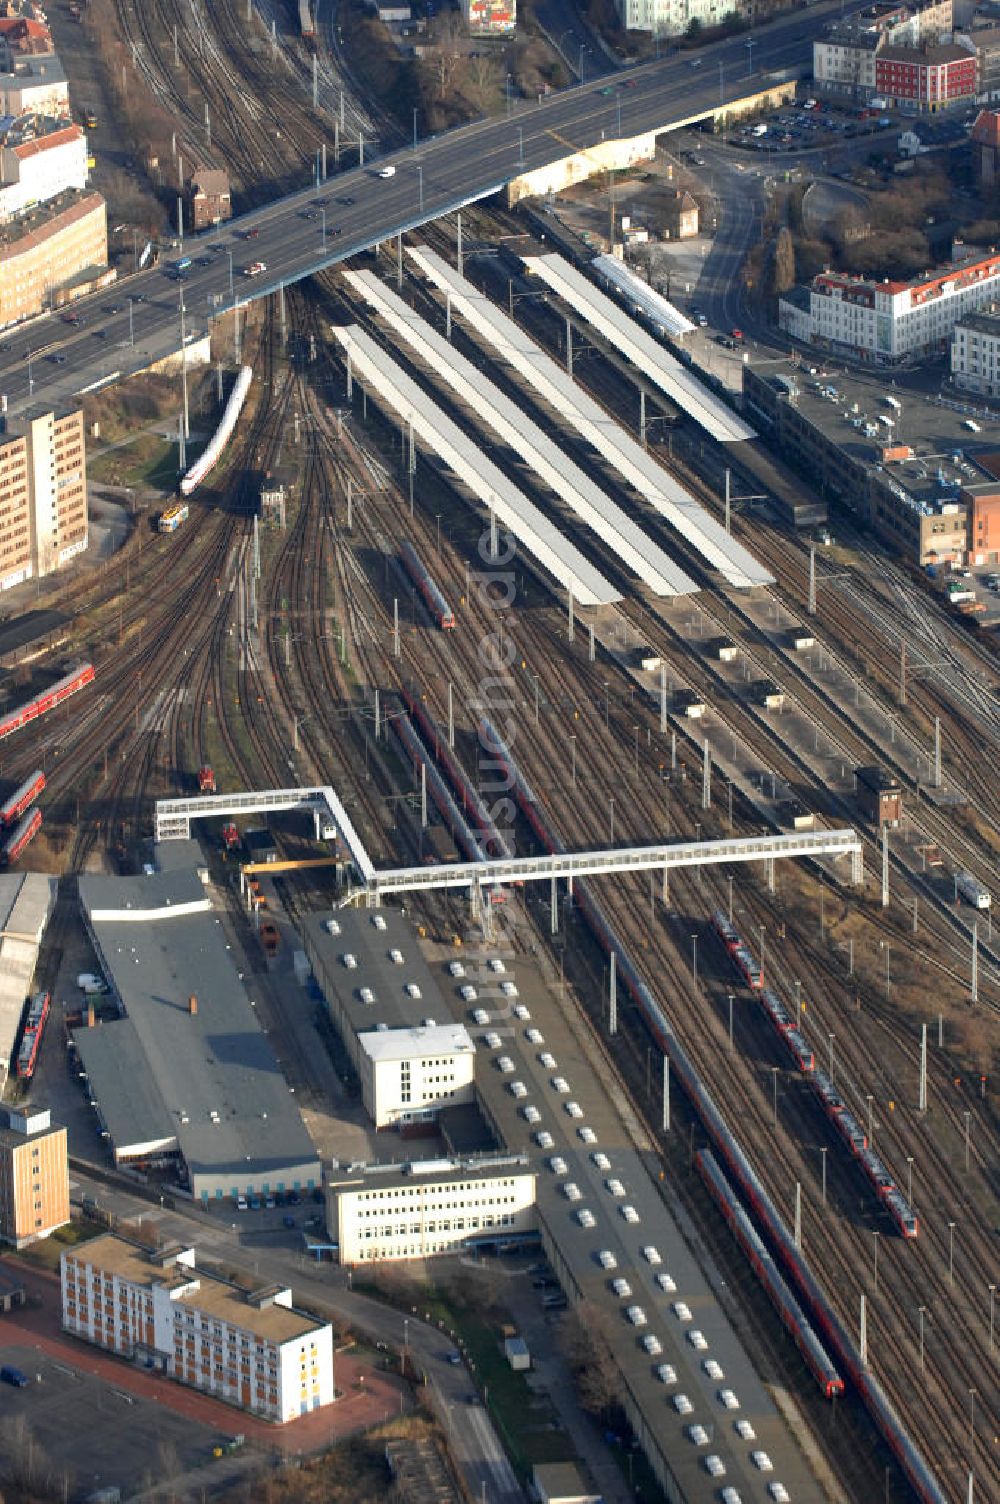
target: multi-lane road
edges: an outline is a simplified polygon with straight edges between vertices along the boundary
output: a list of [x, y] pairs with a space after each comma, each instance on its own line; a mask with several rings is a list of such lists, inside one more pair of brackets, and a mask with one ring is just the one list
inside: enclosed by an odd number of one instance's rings
[[[1, 341], [0, 388], [10, 413], [68, 401], [93, 384], [133, 373], [180, 346], [180, 299], [185, 303], [188, 332], [199, 332], [219, 313], [302, 278], [333, 263], [499, 189], [523, 171], [537, 168], [606, 139], [672, 129], [765, 86], [769, 75], [805, 73], [811, 69], [811, 40], [840, 8], [837, 0], [825, 0], [806, 11], [784, 15], [751, 37], [733, 37], [695, 53], [678, 54], [554, 94], [502, 117], [474, 122], [334, 177], [320, 186], [293, 193], [214, 233], [187, 239], [179, 252], [194, 259], [180, 283], [163, 266], [130, 277], [115, 288], [75, 305], [85, 323], [73, 327], [50, 315], [8, 333]], [[267, 270], [254, 278], [244, 277], [245, 267], [262, 261]], [[378, 174], [387, 163], [396, 169], [389, 179]]]

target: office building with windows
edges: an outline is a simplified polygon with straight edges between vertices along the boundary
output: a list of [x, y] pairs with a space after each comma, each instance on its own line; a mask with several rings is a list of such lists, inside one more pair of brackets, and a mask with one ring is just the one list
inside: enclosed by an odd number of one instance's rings
[[62, 1325], [73, 1335], [271, 1421], [284, 1423], [334, 1401], [332, 1328], [293, 1307], [290, 1289], [279, 1287], [250, 1292], [197, 1269], [194, 1248], [151, 1250], [110, 1234], [62, 1253], [61, 1265]]

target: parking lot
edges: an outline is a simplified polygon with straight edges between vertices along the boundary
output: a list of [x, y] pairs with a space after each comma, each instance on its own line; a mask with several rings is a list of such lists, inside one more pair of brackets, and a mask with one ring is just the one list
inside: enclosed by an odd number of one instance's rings
[[[1, 1470], [8, 1476], [12, 1470], [38, 1487], [48, 1479], [62, 1498], [78, 1500], [100, 1487], [119, 1486], [125, 1494], [209, 1464], [218, 1431], [151, 1399], [140, 1398], [95, 1375], [84, 1366], [60, 1361], [32, 1347], [8, 1345], [0, 1346], [0, 1365], [13, 1365], [30, 1379], [26, 1388], [3, 1383], [0, 1401], [3, 1429]], [[234, 1431], [240, 1417], [233, 1416]]]

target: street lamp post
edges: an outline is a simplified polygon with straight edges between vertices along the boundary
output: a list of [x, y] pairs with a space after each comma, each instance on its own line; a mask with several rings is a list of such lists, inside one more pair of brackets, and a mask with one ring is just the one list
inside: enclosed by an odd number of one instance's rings
[[991, 1355], [994, 1350], [994, 1324], [996, 1284], [988, 1284], [989, 1298], [989, 1349]]
[[613, 795], [609, 799], [609, 847], [614, 847], [614, 817], [615, 801]]
[[322, 248], [325, 253], [326, 247], [326, 211], [325, 207], [320, 207], [321, 221], [321, 234]]
[[226, 253], [228, 258], [229, 270], [229, 288], [231, 301], [235, 301], [233, 266], [233, 253], [231, 248], [226, 247]]
[[691, 934], [692, 950], [692, 975], [695, 986], [697, 985], [698, 979], [697, 954], [697, 934]]
[[821, 1145], [821, 1168], [822, 1190], [822, 1202], [825, 1208], [827, 1201], [827, 1167], [826, 1163], [827, 1147]]
[[873, 1287], [876, 1292], [878, 1288], [878, 1261], [879, 1231], [875, 1229], [873, 1233], [874, 1243], [873, 1282]]
[[569, 737], [571, 752], [571, 781], [574, 788], [576, 787], [576, 735], [572, 733]]
[[420, 214], [424, 212], [423, 166], [421, 163], [417, 163], [418, 183], [418, 194], [419, 208]]
[[521, 169], [525, 166], [524, 147], [524, 136], [523, 127], [518, 125], [518, 165]]
[[584, 79], [584, 54], [590, 50], [585, 44], [581, 44], [579, 51], [578, 79], [582, 83]]
[[733, 1016], [734, 994], [730, 991], [728, 995], [729, 1019], [729, 1044], [730, 1052], [732, 1053], [734, 1046], [733, 1021]]
[[834, 1079], [834, 1048], [835, 1034], [831, 1032], [828, 1035], [828, 1044], [829, 1048], [828, 1055], [828, 1072], [832, 1083]]
[[131, 347], [134, 347], [134, 300], [130, 296], [128, 300], [129, 322], [129, 342]]
[[777, 1129], [777, 1086], [778, 1072], [779, 1068], [776, 1066], [771, 1066], [773, 1086], [773, 1125]]
[[413, 107], [413, 147], [414, 153], [417, 149], [418, 141], [417, 127], [418, 107]]
[[912, 1207], [912, 1173], [914, 1160], [914, 1156], [906, 1156], [907, 1168], [907, 1203]]
[[948, 1223], [949, 1235], [949, 1282], [953, 1287], [954, 1283], [954, 1232], [956, 1224], [953, 1220]]

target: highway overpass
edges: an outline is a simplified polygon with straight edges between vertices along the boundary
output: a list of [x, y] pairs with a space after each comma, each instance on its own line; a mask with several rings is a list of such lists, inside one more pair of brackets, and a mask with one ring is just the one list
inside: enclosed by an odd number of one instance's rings
[[[86, 323], [76, 329], [50, 314], [3, 333], [0, 387], [11, 415], [36, 406], [69, 403], [83, 391], [141, 370], [180, 347], [180, 294], [185, 302], [187, 331], [201, 333], [214, 317], [492, 193], [524, 174], [610, 139], [671, 130], [714, 114], [721, 106], [761, 92], [778, 78], [811, 73], [811, 42], [831, 17], [841, 14], [838, 0], [787, 13], [751, 36], [739, 35], [693, 53], [680, 53], [548, 96], [536, 104], [521, 104], [511, 115], [474, 122], [330, 178], [325, 184], [297, 191], [211, 233], [185, 238], [184, 253], [196, 258], [181, 285], [161, 266], [131, 277], [74, 306]], [[267, 273], [251, 280], [243, 276], [244, 267], [256, 260], [266, 263]], [[377, 169], [388, 162], [397, 168], [393, 177], [381, 179]]]

